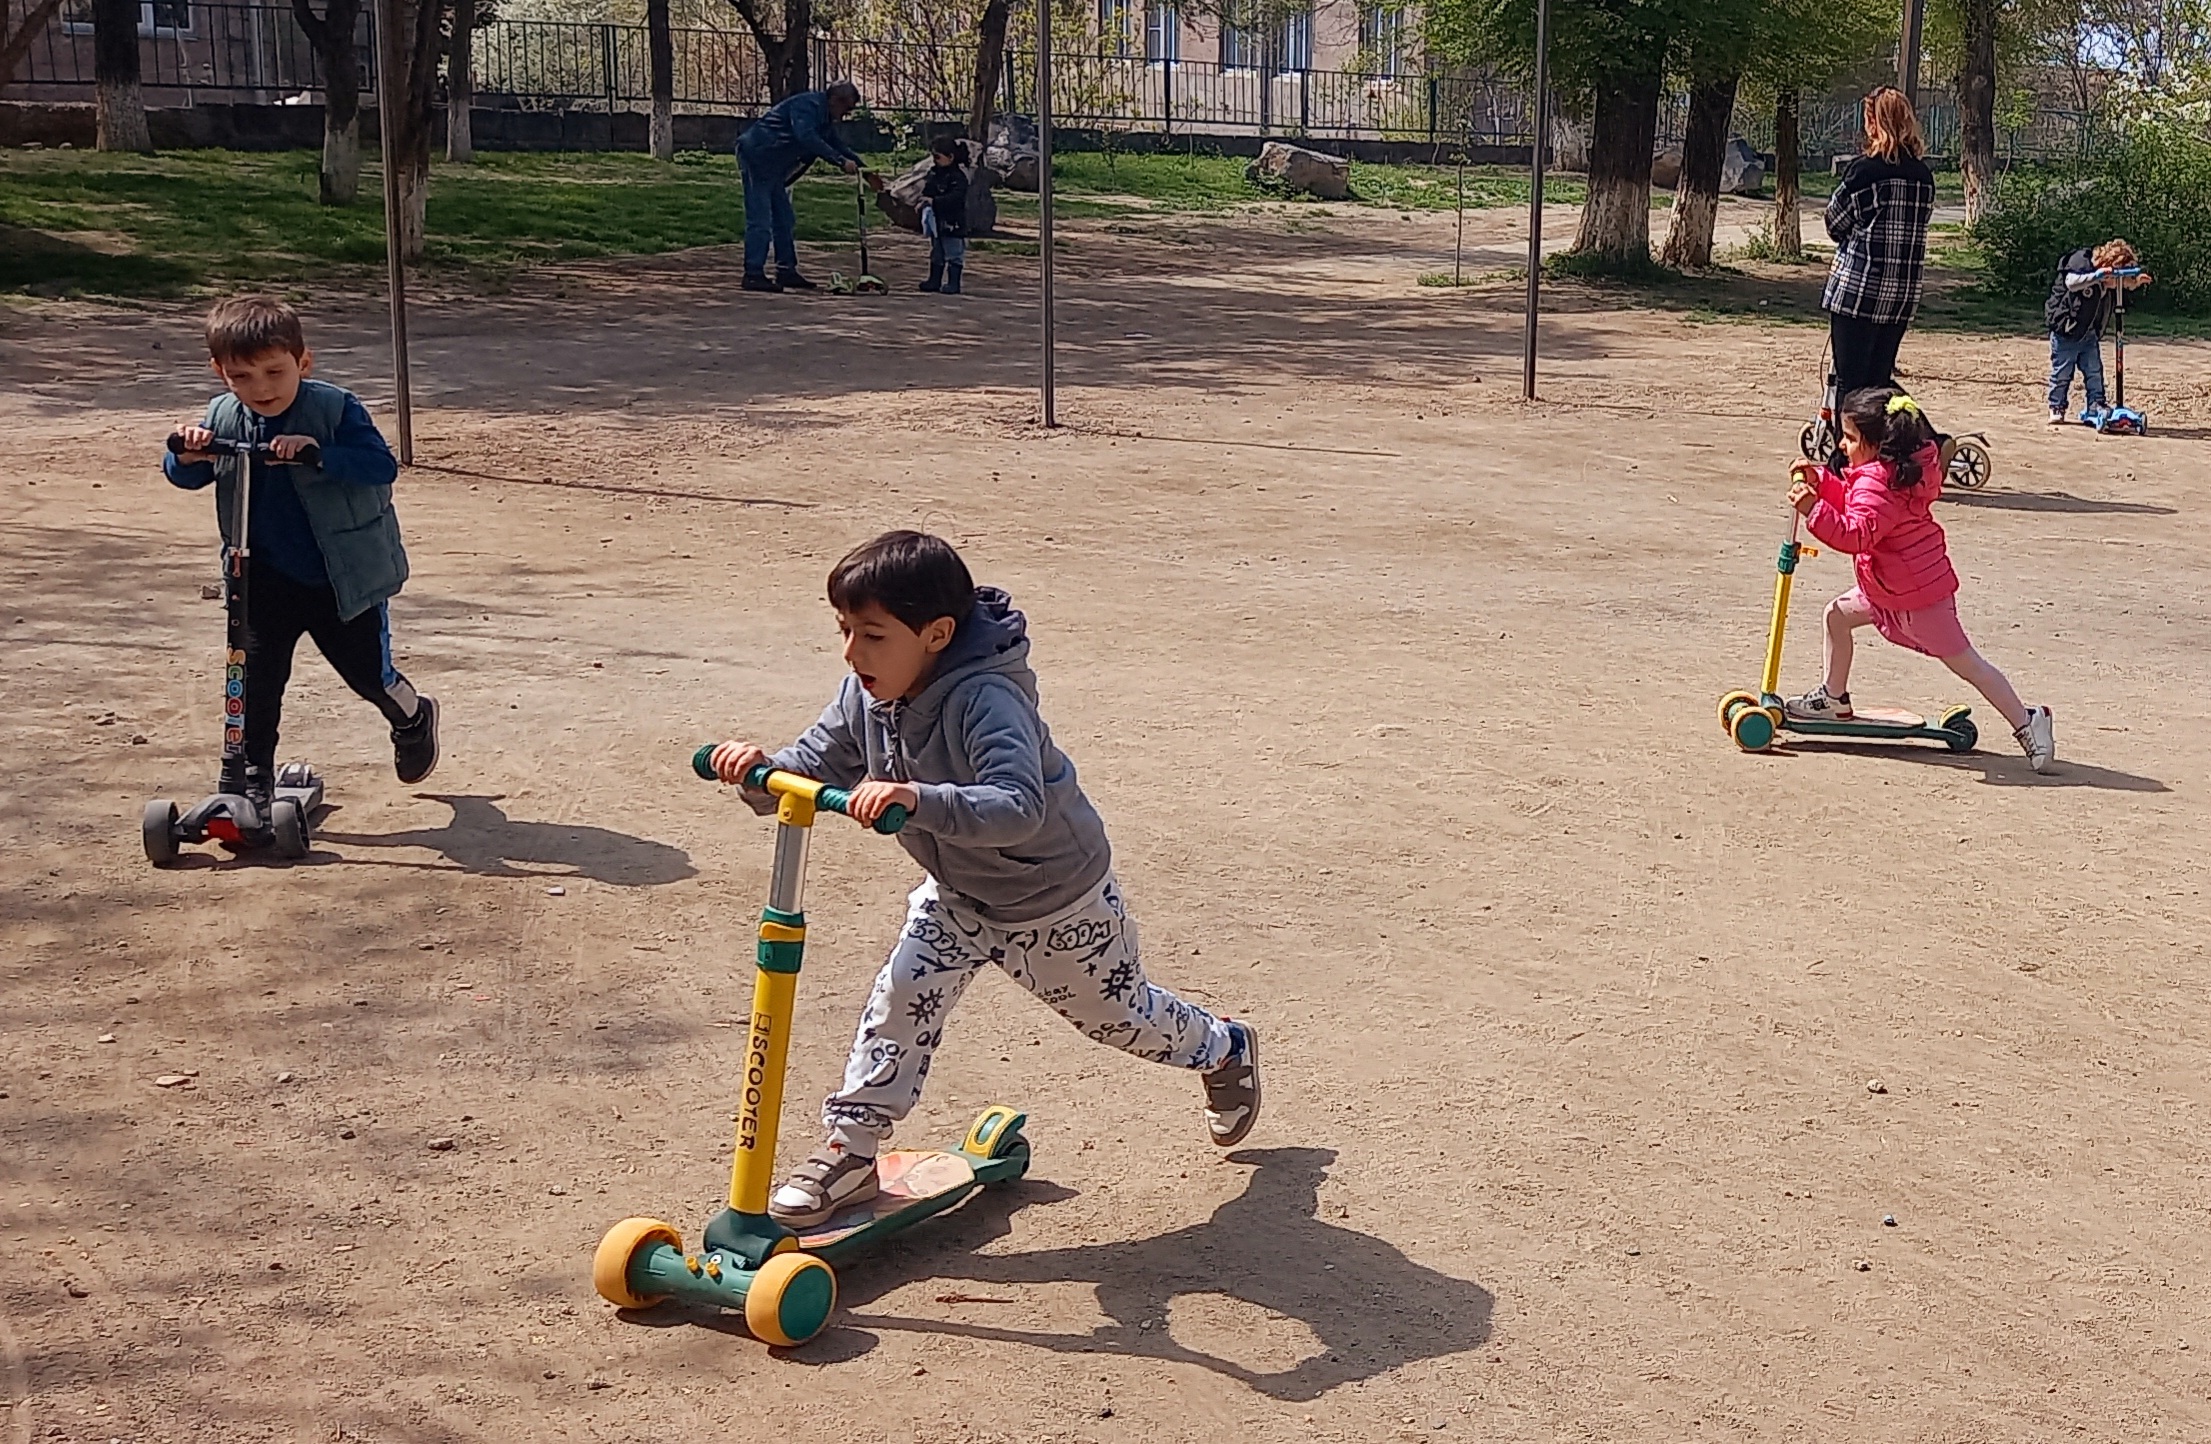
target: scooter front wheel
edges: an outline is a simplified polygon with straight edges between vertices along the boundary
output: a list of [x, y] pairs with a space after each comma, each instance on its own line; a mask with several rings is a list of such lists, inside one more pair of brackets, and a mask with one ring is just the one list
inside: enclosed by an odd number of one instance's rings
[[1763, 751], [1770, 747], [1775, 739], [1777, 728], [1772, 714], [1763, 707], [1745, 707], [1736, 714], [1730, 728], [1730, 735], [1738, 747], [1747, 752]]
[[806, 1342], [824, 1329], [836, 1306], [837, 1291], [833, 1269], [822, 1259], [802, 1252], [793, 1251], [772, 1255], [748, 1283], [745, 1298], [746, 1325], [755, 1337], [770, 1345], [788, 1347]]
[[1723, 731], [1732, 735], [1737, 709], [1743, 707], [1755, 707], [1759, 701], [1758, 695], [1747, 691], [1737, 690], [1724, 694], [1718, 705], [1719, 720]]
[[176, 832], [178, 809], [173, 801], [156, 800], [147, 802], [142, 815], [142, 842], [147, 859], [158, 868], [173, 863], [179, 853]]
[[600, 1296], [618, 1308], [648, 1309], [663, 1301], [664, 1295], [638, 1295], [631, 1290], [628, 1280], [630, 1265], [637, 1254], [649, 1247], [664, 1245], [680, 1252], [682, 1244], [681, 1234], [662, 1220], [632, 1216], [609, 1229], [598, 1246], [593, 1263], [593, 1284]]

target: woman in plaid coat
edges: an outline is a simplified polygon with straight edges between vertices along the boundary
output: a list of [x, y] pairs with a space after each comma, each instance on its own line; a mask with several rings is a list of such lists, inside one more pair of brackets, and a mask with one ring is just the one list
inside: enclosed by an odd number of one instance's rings
[[1886, 85], [1870, 93], [1864, 101], [1865, 152], [1847, 167], [1826, 208], [1825, 225], [1837, 248], [1822, 304], [1830, 315], [1834, 376], [1841, 396], [1864, 387], [1894, 387], [1893, 371], [1899, 345], [1920, 302], [1927, 236], [1936, 194], [1915, 113], [1906, 95]]

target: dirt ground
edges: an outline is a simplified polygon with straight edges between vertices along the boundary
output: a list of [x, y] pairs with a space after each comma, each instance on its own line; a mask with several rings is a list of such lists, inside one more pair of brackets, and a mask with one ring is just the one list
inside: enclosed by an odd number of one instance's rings
[[[1033, 260], [979, 254], [965, 300], [744, 297], [725, 252], [542, 272], [499, 298], [431, 297], [415, 316], [419, 465], [400, 484], [414, 579], [392, 612], [403, 667], [446, 705], [444, 763], [424, 789], [393, 781], [381, 721], [303, 654], [283, 752], [321, 765], [335, 802], [310, 865], [146, 866], [132, 824], [149, 796], [196, 797], [213, 777], [220, 624], [209, 501], [160, 482], [159, 438], [208, 393], [191, 311], [22, 304], [0, 315], [6, 834], [0, 881], [0, 1444], [50, 1440], [1677, 1441], [2199, 1440], [2211, 1435], [2205, 839], [2211, 622], [2185, 514], [2211, 502], [2211, 345], [2140, 341], [2131, 359], [2156, 434], [2128, 441], [2042, 426], [2040, 341], [1915, 334], [1902, 363], [1938, 419], [1990, 432], [1995, 482], [1944, 504], [1969, 630], [2058, 721], [2061, 768], [2036, 778], [1992, 719], [1977, 754], [1858, 743], [1739, 755], [1714, 721], [1717, 695], [1756, 682], [1787, 459], [1817, 384], [1818, 330], [1704, 323], [1564, 292], [1545, 321], [1542, 402], [1520, 404], [1518, 290], [1416, 287], [1449, 259], [1450, 217], [1074, 226], [1062, 256], [1062, 431], [1034, 427]], [[1090, 1046], [999, 976], [971, 990], [905, 1140], [952, 1142], [986, 1101], [1030, 1111], [1031, 1176], [844, 1272], [844, 1313], [816, 1343], [771, 1353], [730, 1321], [672, 1309], [623, 1318], [592, 1295], [588, 1260], [604, 1227], [631, 1212], [699, 1227], [721, 1192], [769, 827], [685, 768], [697, 740], [792, 735], [840, 677], [822, 575], [846, 546], [895, 524], [939, 528], [1029, 612], [1048, 715], [1106, 816], [1155, 975], [1265, 1030], [1268, 1107], [1250, 1145], [1223, 1157], [1206, 1144], [1193, 1079]], [[897, 848], [836, 824], [817, 836], [786, 1149], [801, 1148], [915, 873]], [[313, 308], [321, 367], [391, 417], [377, 297]], [[1969, 699], [1938, 665], [1875, 642], [1861, 650], [1859, 696], [1925, 707]], [[1815, 681], [1818, 606], [1849, 574], [1827, 555], [1804, 566], [1786, 682]], [[1476, 251], [1510, 258], [1514, 219], [1478, 219]], [[897, 241], [882, 268], [909, 287], [921, 258]]]

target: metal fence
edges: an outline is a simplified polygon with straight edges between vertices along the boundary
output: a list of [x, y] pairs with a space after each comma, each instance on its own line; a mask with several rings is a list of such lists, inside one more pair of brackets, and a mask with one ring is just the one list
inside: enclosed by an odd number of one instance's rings
[[[1242, 66], [1121, 55], [1096, 42], [1055, 53], [1054, 115], [1064, 124], [1121, 133], [1290, 136], [1514, 144], [1530, 140], [1530, 97], [1519, 84], [1465, 73], [1359, 73], [1258, 64]], [[148, 0], [141, 9], [142, 80], [151, 104], [312, 102], [321, 99], [321, 64], [287, 5]], [[473, 61], [477, 105], [540, 110], [639, 110], [651, 101], [647, 33], [641, 25], [498, 19], [475, 30]], [[816, 77], [849, 76], [859, 84], [872, 112], [893, 124], [962, 118], [969, 109], [975, 47], [971, 43], [921, 44], [826, 36], [815, 40], [811, 68]], [[687, 111], [756, 114], [769, 102], [764, 62], [748, 33], [685, 27], [674, 32], [674, 101]], [[8, 94], [29, 99], [82, 98], [93, 82], [92, 36], [78, 0], [35, 43]], [[2094, 132], [2093, 117], [2048, 109], [2000, 135], [1999, 151], [2015, 159], [2064, 159], [2085, 153]], [[1807, 99], [1800, 119], [1803, 154], [1812, 165], [1857, 146], [1859, 119], [1856, 102]], [[1033, 56], [1008, 51], [1001, 105], [1026, 113], [1034, 106]], [[1956, 153], [1956, 105], [1932, 95], [1920, 114], [1933, 152]], [[1772, 110], [1738, 105], [1733, 129], [1762, 151], [1772, 147]], [[374, 101], [375, 47], [366, 5], [355, 36], [367, 104]], [[1672, 96], [1659, 115], [1659, 138], [1678, 141], [1685, 123], [1685, 97]]]

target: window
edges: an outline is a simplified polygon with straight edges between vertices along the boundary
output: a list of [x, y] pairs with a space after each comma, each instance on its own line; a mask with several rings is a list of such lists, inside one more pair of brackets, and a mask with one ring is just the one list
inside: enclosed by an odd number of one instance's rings
[[1148, 61], [1157, 64], [1172, 64], [1180, 61], [1181, 16], [1176, 6], [1152, 0], [1145, 8], [1145, 56]]
[[1380, 4], [1361, 9], [1361, 48], [1370, 63], [1378, 73], [1390, 76], [1400, 75], [1406, 70], [1406, 20], [1404, 8], [1393, 5]]
[[1281, 22], [1278, 40], [1278, 69], [1288, 72], [1302, 72], [1312, 69], [1312, 12], [1308, 10], [1287, 15]]
[[1220, 24], [1219, 45], [1219, 64], [1224, 69], [1255, 69], [1259, 62], [1259, 36], [1255, 27], [1232, 23], [1224, 16]]
[[1131, 0], [1098, 0], [1098, 18], [1100, 53], [1103, 58], [1126, 58], [1132, 53], [1131, 14]]
[[[189, 36], [193, 33], [192, 0], [147, 0], [138, 6], [138, 31], [142, 36], [171, 35]], [[94, 30], [91, 0], [67, 0], [63, 8], [64, 32], [70, 34], [91, 34]]]

